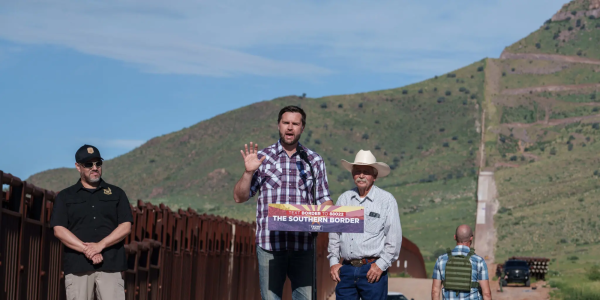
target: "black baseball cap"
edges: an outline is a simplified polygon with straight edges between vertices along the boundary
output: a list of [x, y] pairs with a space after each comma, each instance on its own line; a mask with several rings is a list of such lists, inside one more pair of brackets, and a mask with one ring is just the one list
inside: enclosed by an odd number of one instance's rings
[[85, 145], [81, 146], [77, 151], [75, 155], [75, 159], [77, 163], [84, 163], [94, 158], [98, 158], [102, 160], [103, 160], [98, 149], [96, 147], [89, 145]]

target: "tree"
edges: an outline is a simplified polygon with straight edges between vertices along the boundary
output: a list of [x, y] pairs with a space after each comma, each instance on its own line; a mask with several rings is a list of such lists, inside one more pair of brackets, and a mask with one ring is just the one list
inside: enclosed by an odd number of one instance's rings
[[323, 103], [319, 106], [324, 109], [327, 108], [327, 104], [325, 103]]
[[477, 68], [477, 70], [478, 72], [482, 72], [484, 68], [485, 67], [481, 66]]
[[369, 135], [366, 133], [365, 132], [362, 136], [362, 139], [368, 140], [369, 139]]
[[450, 96], [451, 95], [451, 91], [447, 90], [445, 93], [446, 96]]
[[402, 92], [402, 94], [408, 94], [408, 90], [404, 89]]

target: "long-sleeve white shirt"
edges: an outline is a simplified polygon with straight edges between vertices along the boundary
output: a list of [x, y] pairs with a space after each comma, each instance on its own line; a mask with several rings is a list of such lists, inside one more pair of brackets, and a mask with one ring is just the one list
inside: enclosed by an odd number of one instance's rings
[[373, 185], [366, 197], [363, 200], [359, 195], [357, 187], [342, 194], [338, 199], [335, 205], [342, 206], [362, 206], [365, 208], [364, 233], [329, 233], [328, 257], [331, 266], [339, 263], [341, 259], [347, 260], [364, 258], [369, 257], [379, 257], [376, 263], [379, 268], [384, 271], [391, 266], [394, 261], [398, 259], [402, 241], [402, 232], [397, 203], [393, 195]]

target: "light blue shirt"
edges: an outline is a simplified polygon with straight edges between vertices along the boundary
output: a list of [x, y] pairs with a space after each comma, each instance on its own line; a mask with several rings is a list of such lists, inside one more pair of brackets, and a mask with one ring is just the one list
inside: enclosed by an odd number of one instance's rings
[[329, 234], [329, 244], [328, 248], [329, 254], [330, 266], [338, 264], [343, 257], [344, 260], [359, 259], [369, 257], [380, 257], [375, 263], [383, 271], [387, 270], [399, 256], [402, 242], [402, 232], [397, 203], [393, 195], [373, 185], [369, 192], [364, 199], [360, 198], [357, 187], [344, 193], [338, 199], [335, 205], [342, 206], [363, 206], [365, 218], [364, 223], [364, 233], [339, 233], [333, 232]]

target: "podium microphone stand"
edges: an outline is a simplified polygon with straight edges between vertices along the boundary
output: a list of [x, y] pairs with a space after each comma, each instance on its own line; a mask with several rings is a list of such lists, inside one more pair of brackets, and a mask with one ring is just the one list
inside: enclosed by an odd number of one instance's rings
[[[311, 232], [312, 236], [313, 254], [312, 269], [313, 267], [312, 290], [311, 288], [312, 294], [311, 300], [317, 300], [317, 242], [318, 232]], [[316, 195], [316, 175], [314, 172], [312, 164], [311, 164], [307, 154], [302, 147], [298, 144], [296, 149], [301, 159], [307, 163], [311, 171], [313, 184], [311, 189], [312, 199], [312, 204], [317, 206]]]

